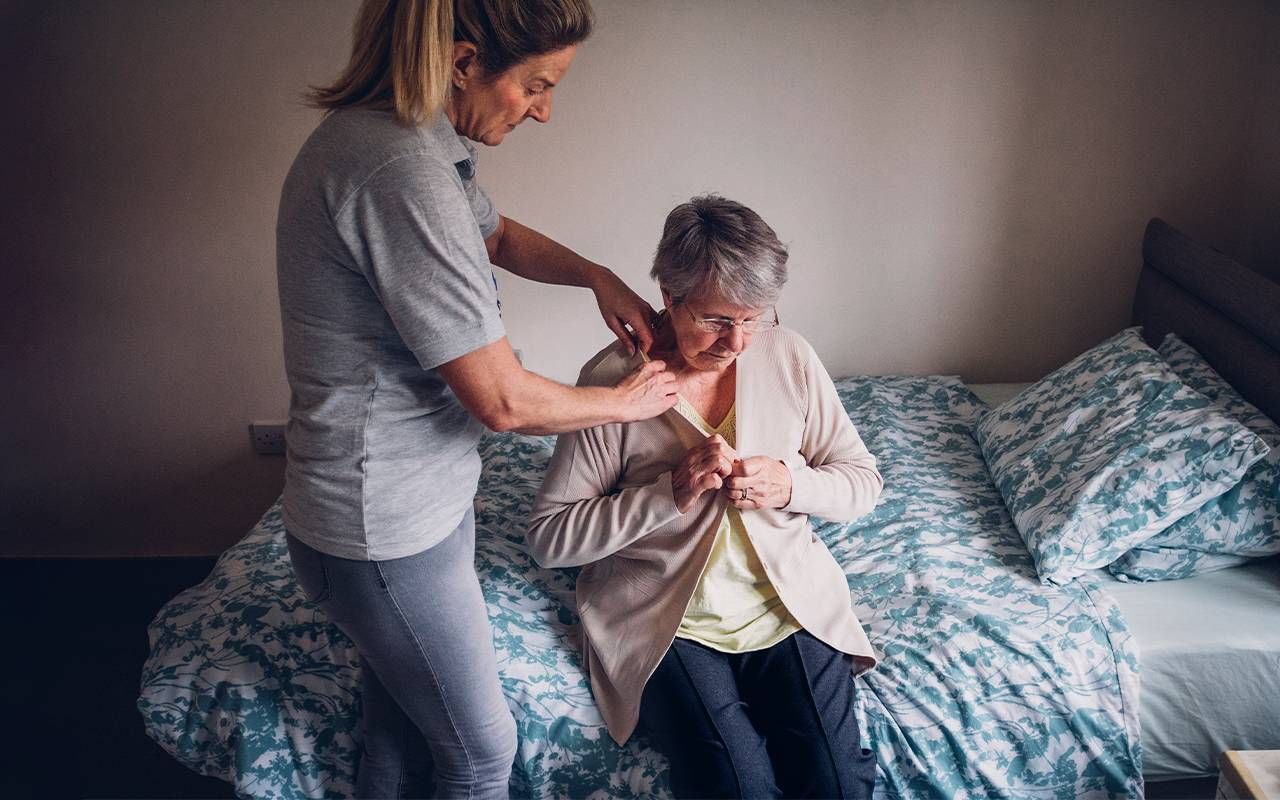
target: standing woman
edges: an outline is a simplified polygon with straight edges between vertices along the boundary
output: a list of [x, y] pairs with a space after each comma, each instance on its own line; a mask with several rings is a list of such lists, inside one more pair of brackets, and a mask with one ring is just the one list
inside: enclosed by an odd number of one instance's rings
[[277, 227], [279, 290], [291, 397], [284, 516], [292, 562], [305, 593], [356, 643], [363, 663], [364, 750], [356, 779], [360, 797], [397, 797], [433, 791], [443, 797], [505, 797], [516, 746], [514, 723], [500, 689], [485, 606], [474, 570], [473, 500], [481, 467], [476, 445], [484, 428], [550, 433], [656, 416], [675, 404], [673, 379], [657, 361], [636, 370], [611, 387], [570, 388], [522, 370], [504, 334], [490, 262], [532, 280], [592, 288], [608, 326], [631, 348], [629, 325], [643, 350], [651, 344], [650, 307], [610, 271], [496, 212], [475, 178], [475, 152], [467, 138], [495, 147], [523, 120], [548, 121], [553, 91], [591, 27], [589, 0], [366, 0], [359, 13], [350, 63], [339, 80], [309, 96], [327, 115], [299, 152], [284, 184]]

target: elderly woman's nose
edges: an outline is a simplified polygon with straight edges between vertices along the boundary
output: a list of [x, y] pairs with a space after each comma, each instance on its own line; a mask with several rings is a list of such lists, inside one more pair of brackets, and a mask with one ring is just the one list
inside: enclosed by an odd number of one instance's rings
[[724, 340], [727, 346], [735, 352], [741, 351], [745, 345], [745, 341], [746, 335], [741, 326], [732, 326], [724, 335]]

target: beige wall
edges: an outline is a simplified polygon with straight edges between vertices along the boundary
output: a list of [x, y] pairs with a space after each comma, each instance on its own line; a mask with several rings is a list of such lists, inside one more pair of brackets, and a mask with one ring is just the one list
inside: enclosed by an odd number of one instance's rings
[[[482, 153], [481, 177], [503, 211], [608, 264], [657, 302], [646, 269], [666, 210], [695, 192], [715, 190], [756, 207], [792, 247], [792, 278], [779, 313], [812, 340], [833, 373], [950, 372], [976, 380], [1032, 379], [1125, 322], [1144, 221], [1157, 214], [1201, 237], [1261, 258], [1277, 244], [1262, 220], [1276, 209], [1276, 14], [1261, 3], [938, 2], [597, 2], [599, 28], [558, 91], [552, 124], [523, 126], [502, 147]], [[245, 424], [286, 413], [274, 273], [274, 216], [280, 181], [317, 117], [295, 102], [304, 85], [331, 77], [345, 60], [354, 2], [45, 2], [0, 4], [0, 51], [6, 73], [4, 252], [9, 301], [4, 315], [1, 554], [138, 555], [215, 553], [240, 536], [279, 491], [282, 460], [249, 454]], [[500, 274], [509, 333], [532, 367], [563, 380], [606, 338], [587, 292], [539, 287]], [[1247, 183], [1270, 207], [1240, 200]]]
[[1268, 2], [1262, 62], [1254, 88], [1256, 99], [1252, 104], [1253, 114], [1250, 140], [1246, 146], [1245, 188], [1238, 198], [1236, 211], [1240, 222], [1229, 250], [1234, 256], [1280, 282], [1280, 1]]

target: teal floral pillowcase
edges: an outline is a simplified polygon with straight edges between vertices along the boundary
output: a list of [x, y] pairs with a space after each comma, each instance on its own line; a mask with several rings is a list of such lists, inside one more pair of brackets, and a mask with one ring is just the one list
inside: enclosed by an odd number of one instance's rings
[[1269, 454], [1255, 463], [1234, 487], [1119, 558], [1107, 568], [1119, 578], [1143, 581], [1179, 579], [1238, 565], [1249, 559], [1280, 553], [1280, 426], [1246, 401], [1197, 352], [1172, 333], [1160, 345], [1159, 352], [1185, 383], [1210, 399], [1217, 408], [1254, 431], [1272, 448]]
[[1142, 341], [1137, 328], [1130, 328], [1099, 344], [982, 417], [975, 432], [994, 480], [1032, 556], [1041, 582], [1065, 584], [1086, 571], [1103, 567], [1235, 485], [1252, 464], [1269, 452], [1261, 438], [1213, 406], [1208, 398], [1184, 384], [1161, 357]]

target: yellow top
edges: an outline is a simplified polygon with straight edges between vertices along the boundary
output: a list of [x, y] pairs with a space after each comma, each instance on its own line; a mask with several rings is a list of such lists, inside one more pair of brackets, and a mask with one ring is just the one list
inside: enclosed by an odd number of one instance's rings
[[[766, 649], [802, 629], [784, 606], [768, 578], [747, 534], [738, 510], [730, 505], [720, 517], [711, 553], [685, 612], [676, 636], [695, 641], [722, 652], [737, 653]], [[731, 446], [736, 446], [736, 409], [732, 407], [719, 425], [712, 428], [684, 398], [679, 398], [676, 410], [708, 436], [717, 433]]]

